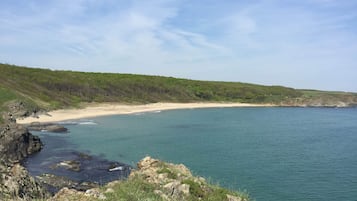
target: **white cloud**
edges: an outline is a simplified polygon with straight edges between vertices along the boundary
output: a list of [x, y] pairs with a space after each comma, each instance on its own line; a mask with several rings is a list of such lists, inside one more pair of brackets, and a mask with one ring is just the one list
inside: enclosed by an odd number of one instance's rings
[[[329, 77], [334, 77], [326, 74], [326, 70], [330, 71], [338, 68], [350, 70], [357, 61], [354, 55], [357, 50], [356, 29], [353, 25], [357, 15], [340, 1], [308, 0], [300, 2], [290, 1], [263, 0], [241, 4], [237, 3], [217, 4], [218, 8], [212, 9], [205, 5], [179, 1], [117, 1], [113, 0], [101, 1], [97, 0], [63, 1], [58, 0], [45, 2], [29, 1], [19, 11], [11, 7], [0, 13], [0, 54], [5, 62], [24, 65], [43, 66], [58, 68], [70, 68], [76, 70], [122, 72], [166, 75], [201, 79], [226, 80], [286, 85], [299, 87], [301, 76], [314, 88], [313, 84], [332, 89], [327, 80], [317, 80], [312, 76], [322, 71]], [[185, 6], [190, 6], [191, 12], [185, 13]], [[339, 70], [340, 77], [348, 70]], [[312, 4], [329, 6], [316, 7]]]

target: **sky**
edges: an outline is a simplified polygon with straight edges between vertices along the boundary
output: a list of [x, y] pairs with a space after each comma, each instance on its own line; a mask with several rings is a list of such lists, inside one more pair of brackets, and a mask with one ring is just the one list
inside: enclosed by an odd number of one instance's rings
[[5, 63], [62, 70], [145, 74], [204, 80], [235, 81], [269, 85], [281, 85], [290, 87], [357, 92], [357, 1], [352, 0], [189, 0], [44, 0], [0, 0], [0, 63]]

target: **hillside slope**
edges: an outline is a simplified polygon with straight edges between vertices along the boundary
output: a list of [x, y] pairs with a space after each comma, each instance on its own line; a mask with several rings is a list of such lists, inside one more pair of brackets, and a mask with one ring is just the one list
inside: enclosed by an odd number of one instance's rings
[[307, 90], [300, 90], [279, 86], [266, 86], [234, 82], [221, 82], [199, 81], [167, 77], [124, 74], [100, 73], [90, 73], [66, 71], [54, 71], [46, 69], [41, 69], [22, 67], [4, 64], [0, 64], [0, 105], [2, 106], [12, 100], [20, 100], [26, 103], [28, 108], [54, 109], [68, 107], [77, 107], [83, 102], [117, 102], [135, 104], [142, 103], [165, 102], [233, 102], [256, 103], [270, 103], [279, 105], [294, 106], [349, 106], [357, 103], [357, 95], [352, 93], [311, 91]]
[[301, 92], [290, 88], [275, 86], [270, 87], [258, 85], [239, 83], [198, 81], [166, 77], [124, 74], [94, 73], [90, 73], [66, 71], [56, 71], [21, 67], [3, 64], [0, 64], [0, 87], [10, 89], [19, 94], [33, 98], [34, 100], [41, 101], [48, 103], [52, 106], [63, 106], [72, 105], [81, 102], [125, 102], [148, 103], [161, 101], [172, 102], [216, 101], [265, 102], [270, 102], [279, 101], [287, 97], [292, 98], [302, 96]]

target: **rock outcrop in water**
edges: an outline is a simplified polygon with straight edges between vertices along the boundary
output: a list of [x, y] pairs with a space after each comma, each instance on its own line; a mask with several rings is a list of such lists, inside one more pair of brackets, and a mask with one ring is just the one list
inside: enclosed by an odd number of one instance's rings
[[59, 133], [64, 133], [68, 131], [68, 129], [63, 126], [53, 123], [46, 123], [34, 122], [27, 126], [28, 130], [33, 131], [43, 131]]
[[6, 125], [1, 132], [0, 139], [1, 140], [0, 147], [0, 151], [2, 158], [10, 162], [19, 162], [23, 159], [29, 155], [37, 152], [41, 150], [43, 145], [41, 142], [40, 138], [29, 133], [27, 129], [22, 126], [12, 123]]

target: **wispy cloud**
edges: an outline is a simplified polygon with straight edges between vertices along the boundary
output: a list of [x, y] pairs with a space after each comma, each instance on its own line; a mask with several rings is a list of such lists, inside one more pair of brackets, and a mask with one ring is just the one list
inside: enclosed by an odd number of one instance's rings
[[350, 75], [357, 74], [356, 65], [357, 40], [356, 14], [357, 4], [352, 1], [322, 0], [285, 1], [271, 0], [260, 0], [252, 2], [227, 1], [221, 2], [212, 1], [204, 3], [196, 1], [176, 0], [166, 1], [162, 0], [146, 1], [85, 0], [73, 1], [66, 0], [38, 1], [1, 1], [0, 24], [0, 56], [1, 62], [57, 68], [70, 68], [74, 70], [123, 72], [166, 75], [202, 79], [241, 81], [285, 85], [302, 88], [314, 88], [357, 91], [352, 85], [354, 81]]

